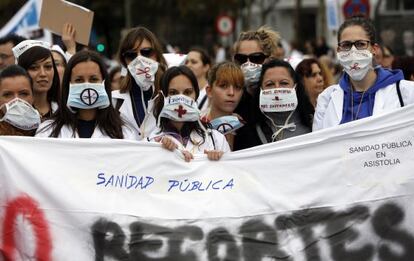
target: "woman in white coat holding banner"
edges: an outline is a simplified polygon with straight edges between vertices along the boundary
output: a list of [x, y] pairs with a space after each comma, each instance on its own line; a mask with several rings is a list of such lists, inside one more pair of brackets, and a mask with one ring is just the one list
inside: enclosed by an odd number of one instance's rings
[[36, 137], [75, 138], [101, 138], [130, 139], [137, 140], [138, 134], [133, 132], [133, 128], [124, 124], [119, 114], [111, 105], [111, 89], [104, 63], [98, 54], [91, 51], [85, 50], [75, 54], [70, 60], [65, 71], [62, 84], [61, 100], [62, 104], [51, 120], [43, 122], [37, 131]]
[[154, 115], [157, 120], [158, 128], [150, 136], [148, 140], [162, 143], [163, 147], [172, 151], [176, 149], [180, 150], [183, 154], [186, 161], [190, 161], [193, 157], [193, 154], [205, 153], [210, 160], [219, 160], [224, 153], [230, 151], [229, 145], [224, 135], [215, 130], [207, 130], [200, 120], [200, 113], [196, 101], [199, 95], [199, 89], [196, 77], [188, 67], [184, 66], [175, 66], [169, 68], [164, 74], [161, 80], [161, 93], [155, 101], [154, 106]]
[[338, 33], [338, 38], [337, 57], [345, 72], [340, 79], [339, 84], [330, 86], [319, 95], [313, 123], [313, 130], [317, 130], [326, 128], [368, 117], [374, 115], [380, 114], [414, 103], [414, 82], [405, 81], [403, 74], [399, 69], [393, 71], [373, 66], [373, 58], [378, 52], [380, 48], [376, 42], [376, 34], [374, 26], [369, 20], [362, 17], [352, 17], [344, 22], [341, 26]]

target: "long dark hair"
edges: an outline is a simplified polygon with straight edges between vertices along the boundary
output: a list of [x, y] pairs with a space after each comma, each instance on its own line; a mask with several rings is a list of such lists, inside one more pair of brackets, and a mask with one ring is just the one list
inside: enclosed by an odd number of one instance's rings
[[[167, 67], [167, 63], [163, 55], [163, 50], [161, 45], [159, 41], [155, 35], [151, 31], [144, 27], [135, 27], [130, 30], [122, 41], [121, 41], [118, 53], [118, 58], [121, 63], [124, 67], [128, 67], [124, 55], [124, 53], [131, 50], [135, 47], [137, 42], [140, 44], [145, 40], [149, 41], [156, 54], [156, 59], [159, 64], [159, 67], [155, 76], [155, 80], [154, 85], [155, 89], [155, 93], [157, 93], [159, 89], [160, 79]], [[128, 92], [132, 87], [134, 81], [129, 72], [128, 73], [121, 82], [120, 91], [122, 93]]]
[[[195, 93], [195, 99], [196, 101], [200, 93], [199, 88], [197, 80], [193, 72], [187, 67], [183, 65], [179, 66], [174, 66], [169, 68], [164, 74], [161, 79], [160, 91], [166, 96], [168, 96], [169, 85], [172, 79], [180, 75], [187, 77], [190, 81], [194, 89]], [[182, 134], [189, 135], [194, 129], [203, 139], [203, 143], [205, 140], [205, 132], [201, 127], [198, 122], [185, 122], [181, 131]], [[154, 116], [157, 120], [160, 114], [162, 109], [164, 105], [164, 97], [160, 94], [154, 103]], [[164, 131], [168, 128], [173, 128], [170, 123], [170, 120], [166, 118], [161, 118], [159, 124], [161, 131]]]
[[[53, 130], [50, 137], [58, 137], [61, 130], [64, 125], [69, 125], [75, 134], [76, 130], [77, 132], [78, 120], [76, 113], [71, 112], [66, 105], [68, 99], [72, 69], [79, 63], [91, 61], [95, 63], [99, 66], [102, 77], [104, 80], [106, 92], [110, 101], [111, 102], [111, 87], [106, 68], [102, 59], [97, 53], [87, 50], [83, 50], [72, 56], [68, 63], [63, 77], [61, 97], [62, 103], [65, 105], [60, 106], [56, 114], [53, 119], [54, 121], [51, 126]], [[110, 106], [106, 108], [97, 110], [96, 123], [100, 130], [111, 138], [123, 139], [122, 127], [123, 123], [119, 115], [113, 107], [111, 103]]]
[[[294, 82], [297, 84], [296, 93], [298, 101], [298, 105], [296, 109], [298, 111], [301, 123], [307, 127], [312, 128], [312, 122], [314, 111], [314, 109], [305, 90], [302, 85], [298, 84], [298, 77], [291, 65], [287, 62], [279, 59], [271, 58], [266, 62], [262, 65], [262, 69], [259, 82], [259, 86], [262, 86], [263, 80], [264, 75], [268, 69], [277, 67], [281, 67], [286, 68]], [[253, 119], [255, 119], [259, 122], [262, 122], [266, 120], [265, 116], [263, 114], [260, 110], [259, 103], [261, 88], [256, 88], [254, 95], [254, 114]]]
[[30, 66], [34, 64], [34, 63], [38, 61], [42, 61], [50, 57], [52, 60], [54, 74], [51, 87], [47, 94], [47, 99], [49, 103], [54, 102], [58, 103], [60, 108], [61, 104], [59, 98], [60, 83], [57, 69], [51, 51], [43, 47], [38, 46], [34, 46], [26, 51], [18, 57], [18, 64], [26, 70], [29, 70]]

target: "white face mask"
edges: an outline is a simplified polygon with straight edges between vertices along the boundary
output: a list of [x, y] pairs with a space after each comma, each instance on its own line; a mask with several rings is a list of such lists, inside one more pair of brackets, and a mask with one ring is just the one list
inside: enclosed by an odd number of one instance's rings
[[0, 109], [4, 109], [5, 106], [6, 111], [3, 117], [0, 121], [4, 121], [17, 128], [24, 130], [30, 130], [37, 129], [41, 122], [40, 116], [39, 112], [35, 109], [27, 102], [19, 98], [16, 98], [1, 106]]
[[357, 50], [354, 45], [351, 50], [347, 51], [341, 51], [337, 53], [337, 57], [340, 63], [344, 68], [344, 70], [349, 76], [352, 80], [357, 81], [361, 81], [365, 76], [369, 70], [373, 68], [372, 63], [373, 54], [368, 50]]
[[154, 83], [155, 79], [155, 75], [158, 69], [159, 63], [149, 58], [144, 57], [139, 55], [128, 65], [128, 69], [131, 75], [134, 79], [137, 84], [145, 91], [149, 90]]
[[295, 86], [292, 88], [274, 88], [265, 90], [261, 90], [260, 97], [260, 109], [264, 112], [281, 112], [292, 111], [296, 109], [298, 102], [296, 93]]
[[249, 61], [241, 65], [241, 69], [244, 75], [245, 83], [246, 87], [247, 86], [258, 84], [260, 77], [262, 66], [261, 64], [250, 63]]
[[158, 118], [164, 117], [175, 121], [182, 122], [191, 122], [198, 121], [200, 117], [200, 112], [195, 101], [191, 98], [187, 96], [183, 95], [173, 95], [164, 98], [164, 105]]

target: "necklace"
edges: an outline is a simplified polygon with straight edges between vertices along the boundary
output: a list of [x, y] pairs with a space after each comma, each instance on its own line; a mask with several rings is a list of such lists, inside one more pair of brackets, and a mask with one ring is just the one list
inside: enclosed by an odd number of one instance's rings
[[359, 105], [358, 105], [356, 114], [355, 115], [354, 117], [354, 102], [353, 89], [351, 85], [351, 103], [352, 117], [352, 121], [357, 120], [358, 120], [358, 116], [361, 108], [363, 99], [366, 92], [366, 90], [364, 90], [360, 99]]

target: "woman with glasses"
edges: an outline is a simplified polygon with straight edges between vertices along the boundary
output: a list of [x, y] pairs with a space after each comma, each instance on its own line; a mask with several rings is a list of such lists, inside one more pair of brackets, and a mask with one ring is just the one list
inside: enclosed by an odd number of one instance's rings
[[297, 76], [291, 65], [285, 61], [272, 58], [263, 64], [261, 74], [259, 80], [259, 86], [254, 93], [252, 105], [249, 109], [253, 114], [250, 122], [237, 133], [234, 146], [234, 150], [238, 150], [248, 148], [259, 145], [278, 141], [311, 132], [312, 124], [312, 116], [313, 108], [304, 89], [297, 88]]
[[234, 112], [238, 114], [246, 121], [249, 122], [251, 115], [251, 111], [248, 110], [252, 103], [251, 99], [253, 94], [258, 87], [258, 83], [261, 71], [261, 65], [270, 57], [277, 57], [278, 53], [278, 44], [280, 40], [280, 37], [278, 33], [266, 27], [260, 27], [257, 31], [251, 31], [241, 32], [238, 39], [235, 43], [233, 47], [234, 52], [233, 61], [240, 66], [244, 75], [245, 83], [245, 91], [238, 106]]
[[112, 96], [114, 100], [114, 105], [124, 119], [133, 126], [135, 130], [139, 135], [139, 139], [143, 138], [155, 128], [155, 120], [150, 112], [152, 109], [152, 97], [158, 94], [160, 78], [167, 67], [167, 64], [162, 54], [162, 48], [156, 36], [150, 31], [143, 27], [137, 27], [130, 30], [120, 44], [119, 55], [119, 59], [123, 67], [127, 69], [127, 73], [121, 83], [119, 90], [113, 91]]
[[340, 27], [338, 33], [338, 38], [337, 57], [340, 63], [344, 67], [344, 72], [337, 85], [333, 85], [324, 90], [319, 96], [317, 102], [313, 125], [313, 130], [322, 129], [357, 120], [389, 111], [414, 102], [414, 83], [404, 80], [403, 73], [399, 70], [392, 71], [384, 69], [380, 67], [375, 67], [373, 63], [373, 58], [379, 51], [379, 47], [376, 41], [376, 34], [375, 29], [371, 21], [362, 17], [352, 17], [344, 22]]
[[234, 54], [233, 59], [241, 68], [245, 76], [245, 84], [249, 93], [253, 93], [253, 90], [257, 85], [260, 76], [261, 66], [268, 57], [277, 57], [278, 44], [280, 40], [280, 37], [278, 33], [266, 27], [262, 27], [255, 31], [249, 31], [240, 33], [239, 37], [234, 46]]

